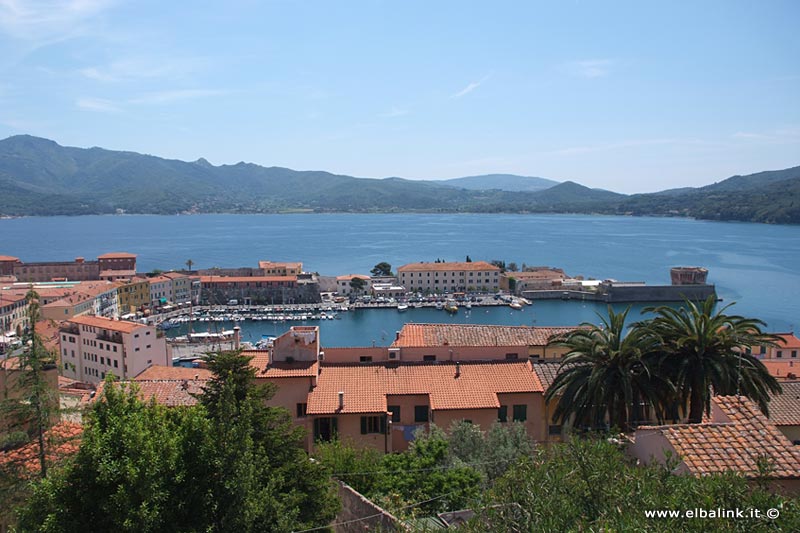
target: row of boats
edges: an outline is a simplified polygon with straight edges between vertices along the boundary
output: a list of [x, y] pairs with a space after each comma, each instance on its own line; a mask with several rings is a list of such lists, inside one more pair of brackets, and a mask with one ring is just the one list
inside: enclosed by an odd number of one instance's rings
[[327, 320], [333, 320], [339, 318], [338, 314], [322, 312], [323, 313], [297, 313], [252, 315], [231, 313], [195, 316], [183, 315], [171, 318], [161, 322], [156, 326], [162, 330], [167, 330], [177, 328], [186, 323], [223, 322], [239, 322], [248, 320], [253, 321], [285, 322], [290, 321]]

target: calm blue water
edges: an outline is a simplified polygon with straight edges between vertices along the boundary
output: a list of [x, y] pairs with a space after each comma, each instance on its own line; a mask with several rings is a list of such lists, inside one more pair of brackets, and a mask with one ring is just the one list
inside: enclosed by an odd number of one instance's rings
[[[669, 284], [669, 268], [678, 265], [702, 265], [710, 270], [709, 278], [725, 302], [738, 302], [731, 312], [763, 318], [774, 331], [792, 329], [800, 321], [800, 227], [699, 221], [684, 219], [616, 217], [576, 215], [377, 214], [373, 215], [342, 214], [298, 215], [107, 216], [22, 218], [0, 221], [0, 255], [15, 255], [24, 261], [70, 260], [77, 256], [91, 258], [108, 251], [126, 251], [139, 254], [139, 270], [182, 268], [190, 257], [198, 268], [218, 266], [256, 266], [258, 259], [303, 261], [305, 269], [327, 275], [368, 272], [377, 262], [386, 261], [395, 266], [410, 262], [432, 260], [495, 259], [561, 267], [570, 275]], [[403, 314], [380, 311], [346, 319], [362, 330], [360, 345], [394, 334], [399, 321], [427, 321], [424, 309]], [[535, 304], [537, 325], [571, 324], [594, 318], [595, 305], [587, 314], [581, 302], [558, 302]], [[328, 342], [336, 333], [326, 331], [346, 322], [342, 320], [323, 324]], [[430, 319], [443, 320], [439, 313]]]

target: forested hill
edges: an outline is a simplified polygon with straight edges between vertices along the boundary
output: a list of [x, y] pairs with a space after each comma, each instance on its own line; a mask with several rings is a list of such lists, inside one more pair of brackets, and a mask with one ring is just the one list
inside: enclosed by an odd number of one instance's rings
[[204, 159], [188, 162], [129, 152], [65, 147], [47, 139], [22, 135], [0, 140], [0, 215], [68, 215], [124, 212], [157, 214], [226, 212], [257, 213], [302, 211], [319, 212], [414, 212], [602, 213], [676, 216], [781, 223], [800, 223], [800, 167], [745, 176], [737, 176], [706, 187], [628, 196], [574, 183], [511, 175], [496, 174], [437, 181], [421, 181], [398, 178], [373, 179], [339, 175], [321, 171], [299, 171], [278, 167], [265, 167], [249, 163], [214, 166]]

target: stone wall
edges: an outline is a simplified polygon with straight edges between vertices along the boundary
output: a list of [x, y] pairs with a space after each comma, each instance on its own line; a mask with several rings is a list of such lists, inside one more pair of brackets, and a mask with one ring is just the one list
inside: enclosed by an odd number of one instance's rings
[[337, 533], [351, 533], [369, 531], [392, 532], [408, 530], [398, 519], [372, 502], [343, 482], [338, 482], [339, 486], [338, 493], [342, 507], [334, 522], [333, 530]]

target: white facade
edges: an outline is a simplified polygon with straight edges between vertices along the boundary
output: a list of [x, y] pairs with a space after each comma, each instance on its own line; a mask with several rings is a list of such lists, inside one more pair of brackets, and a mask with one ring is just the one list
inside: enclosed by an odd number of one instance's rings
[[80, 316], [72, 319], [63, 326], [59, 333], [61, 363], [60, 368], [63, 376], [89, 383], [101, 382], [109, 372], [122, 379], [128, 379], [137, 375], [150, 366], [155, 365], [171, 365], [167, 352], [165, 339], [159, 335], [155, 327], [132, 322], [115, 320], [97, 317]]
[[483, 261], [475, 262], [441, 263], [415, 263], [404, 265], [398, 268], [398, 277], [400, 284], [410, 291], [442, 293], [443, 292], [472, 291], [494, 291], [499, 290], [500, 268]]

